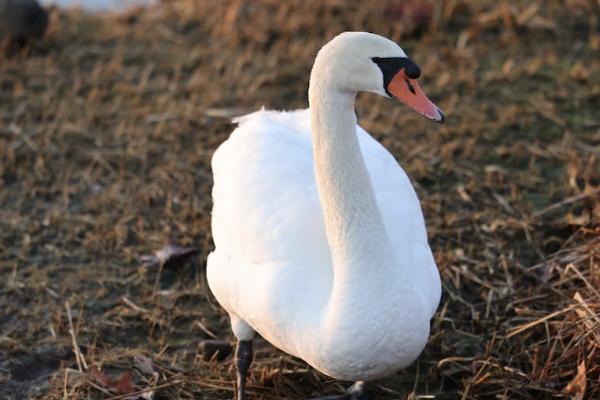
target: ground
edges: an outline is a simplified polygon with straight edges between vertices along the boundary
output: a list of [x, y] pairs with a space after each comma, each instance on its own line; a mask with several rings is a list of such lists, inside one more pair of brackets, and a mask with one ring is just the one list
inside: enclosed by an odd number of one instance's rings
[[[207, 289], [204, 266], [212, 245], [210, 230], [211, 154], [233, 128], [230, 117], [259, 108], [290, 109], [306, 107], [309, 70], [318, 48], [342, 30], [369, 30], [397, 40], [422, 69], [422, 88], [447, 114], [446, 124], [437, 126], [389, 100], [362, 93], [356, 105], [360, 123], [393, 153], [414, 182], [426, 217], [429, 237], [442, 277], [443, 296], [425, 353], [410, 368], [371, 385], [370, 392], [375, 399], [476, 399], [600, 398], [600, 268], [599, 257], [600, 116], [599, 8], [597, 2], [580, 0], [512, 2], [473, 1], [407, 1], [353, 2], [305, 0], [304, 1], [174, 1], [122, 15], [93, 15], [53, 10], [49, 33], [20, 52], [0, 59], [0, 399], [43, 398], [113, 398], [133, 390], [153, 389], [144, 396], [159, 399], [225, 399], [234, 396], [232, 361], [203, 360], [199, 344], [212, 336], [232, 340], [227, 318]], [[260, 341], [248, 385], [252, 399], [298, 399], [341, 392], [350, 383], [334, 381]], [[161, 266], [140, 259], [170, 243], [195, 247], [199, 252], [186, 260]]]

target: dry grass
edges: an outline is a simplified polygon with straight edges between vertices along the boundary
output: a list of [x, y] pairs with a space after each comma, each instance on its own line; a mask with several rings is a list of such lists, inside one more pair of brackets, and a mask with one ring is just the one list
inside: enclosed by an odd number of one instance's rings
[[[210, 155], [233, 128], [225, 117], [258, 108], [305, 108], [308, 73], [317, 48], [342, 30], [369, 30], [397, 39], [422, 68], [424, 89], [447, 112], [447, 124], [437, 127], [385, 99], [361, 94], [357, 105], [360, 122], [390, 149], [411, 176], [421, 199], [444, 286], [443, 302], [433, 321], [431, 341], [419, 361], [405, 371], [374, 384], [371, 392], [377, 399], [404, 399], [426, 394], [442, 399], [507, 398], [600, 398], [599, 128], [600, 88], [598, 2], [579, 0], [514, 2], [442, 1], [420, 11], [431, 20], [403, 15], [398, 2], [290, 1], [204, 1], [171, 2], [126, 16], [92, 16], [74, 12], [54, 12], [48, 37], [25, 53], [0, 62], [0, 398], [109, 398], [113, 395], [97, 379], [96, 367], [111, 377], [132, 370], [136, 390], [155, 387], [155, 398], [232, 398], [234, 372], [229, 362], [204, 361], [197, 353], [198, 342], [211, 336], [231, 337], [226, 317], [209, 293], [202, 268], [210, 248]], [[341, 391], [346, 382], [335, 382], [261, 342], [249, 383], [253, 398], [302, 398]], [[200, 254], [189, 263], [165, 267], [155, 288], [158, 270], [138, 260], [169, 242], [198, 246]], [[139, 365], [140, 355], [153, 360], [154, 376]], [[81, 357], [72, 354], [73, 343], [81, 349]]]

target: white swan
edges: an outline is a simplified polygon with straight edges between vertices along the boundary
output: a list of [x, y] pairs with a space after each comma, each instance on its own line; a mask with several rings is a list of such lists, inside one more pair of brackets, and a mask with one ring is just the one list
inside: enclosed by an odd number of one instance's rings
[[280, 349], [303, 360], [325, 374], [342, 380], [371, 380], [388, 375], [412, 363], [422, 351], [428, 339], [430, 320], [438, 306], [441, 290], [439, 274], [427, 240], [425, 224], [417, 196], [407, 176], [390, 153], [356, 123], [354, 103], [357, 92], [366, 91], [397, 98], [429, 119], [441, 122], [444, 115], [422, 92], [416, 80], [420, 74], [419, 69], [396, 43], [375, 34], [360, 32], [346, 32], [337, 36], [319, 51], [310, 76], [309, 110], [287, 112], [259, 111], [235, 120], [239, 125], [214, 154], [212, 164], [214, 177], [212, 227], [215, 249], [208, 257], [207, 272], [210, 289], [231, 318], [232, 329], [237, 339], [238, 397], [243, 399], [245, 378], [252, 356], [251, 341], [256, 332]]

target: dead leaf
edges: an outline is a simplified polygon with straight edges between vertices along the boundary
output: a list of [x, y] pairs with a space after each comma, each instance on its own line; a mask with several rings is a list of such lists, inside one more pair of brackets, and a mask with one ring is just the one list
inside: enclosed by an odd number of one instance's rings
[[147, 357], [143, 355], [135, 355], [134, 358], [134, 364], [137, 369], [141, 372], [148, 375], [153, 375], [155, 372], [153, 368], [153, 365], [152, 360]]
[[584, 398], [586, 387], [586, 370], [585, 361], [582, 361], [579, 365], [577, 369], [577, 374], [568, 384], [562, 392], [573, 395], [572, 400], [581, 400]]
[[157, 267], [164, 266], [168, 264], [177, 265], [183, 263], [190, 257], [198, 253], [198, 249], [194, 247], [182, 247], [174, 244], [170, 244], [155, 252], [154, 255], [148, 255], [142, 256], [140, 260], [148, 267]]
[[129, 372], [124, 372], [117, 380], [115, 383], [114, 387], [117, 394], [126, 394], [130, 393], [134, 391], [131, 373]]
[[92, 373], [99, 384], [111, 392], [119, 395], [123, 395], [134, 392], [132, 377], [130, 372], [125, 372], [119, 376], [119, 377], [116, 381], [112, 379], [101, 371], [96, 367], [92, 368]]
[[92, 373], [97, 382], [101, 385], [106, 388], [110, 388], [113, 384], [113, 383], [112, 379], [102, 372], [96, 367], [92, 367]]

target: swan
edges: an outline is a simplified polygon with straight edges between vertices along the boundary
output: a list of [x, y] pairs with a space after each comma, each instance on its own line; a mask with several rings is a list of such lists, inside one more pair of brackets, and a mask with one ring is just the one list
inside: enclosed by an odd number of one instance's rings
[[214, 153], [212, 160], [214, 183], [213, 191], [212, 230], [215, 248], [207, 258], [207, 278], [210, 289], [219, 303], [229, 314], [232, 330], [236, 338], [237, 398], [245, 399], [245, 379], [252, 360], [252, 340], [257, 333], [279, 349], [303, 360], [319, 371], [336, 379], [362, 382], [383, 377], [410, 365], [423, 350], [428, 339], [431, 319], [439, 304], [441, 292], [440, 277], [428, 243], [425, 224], [418, 198], [406, 174], [389, 152], [358, 125], [353, 103], [358, 92], [365, 91], [397, 99], [427, 118], [442, 123], [445, 115], [425, 96], [418, 83], [420, 69], [395, 42], [375, 34], [363, 32], [345, 32], [335, 37], [318, 52], [310, 77], [308, 110], [281, 112], [261, 110], [233, 120], [239, 125]]

